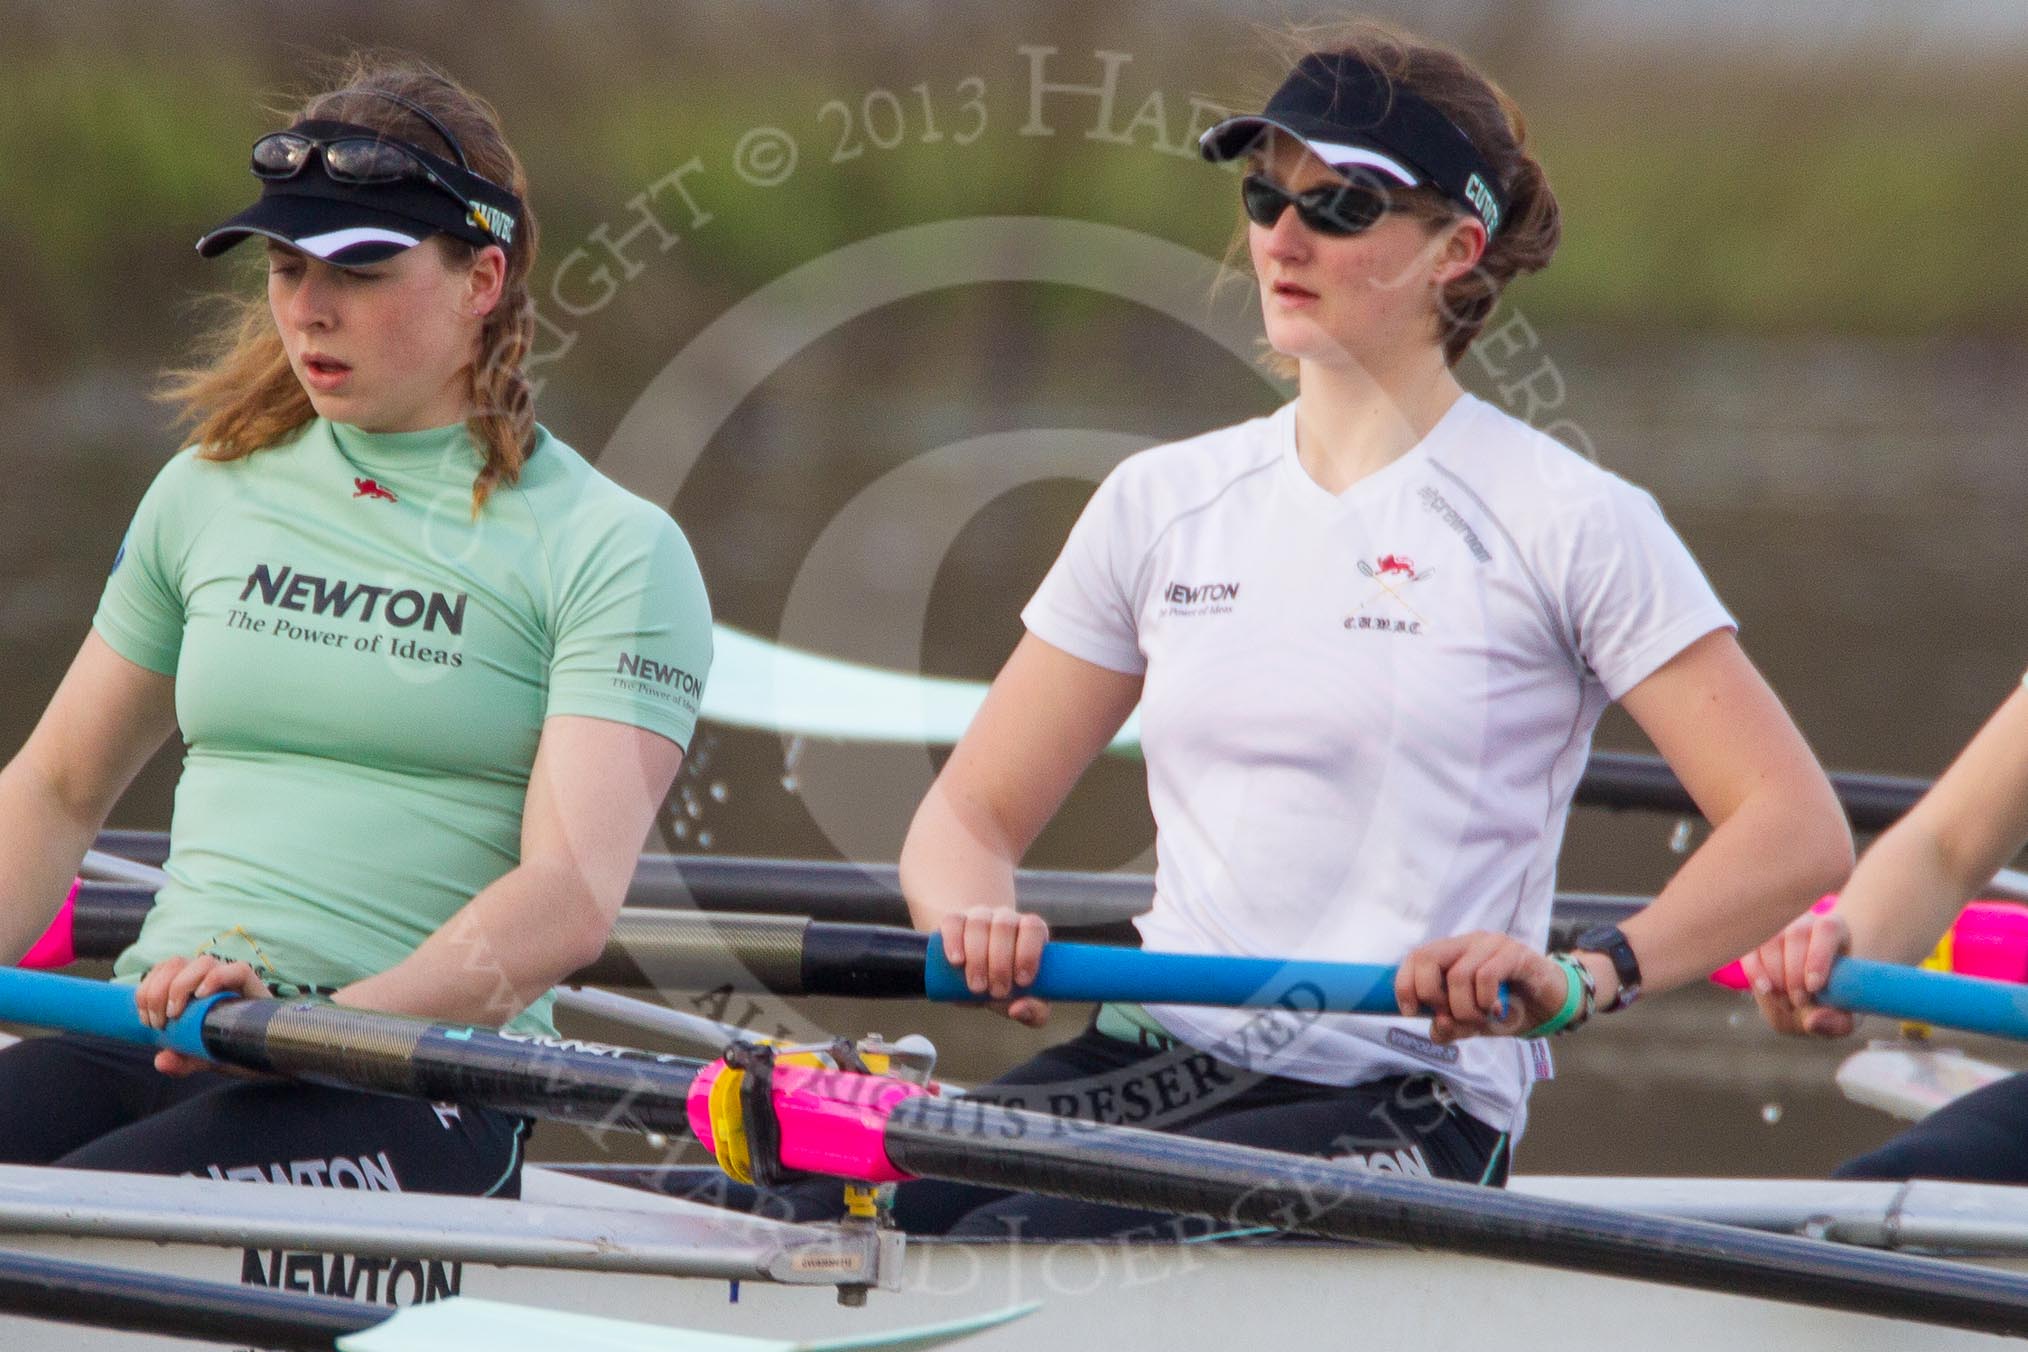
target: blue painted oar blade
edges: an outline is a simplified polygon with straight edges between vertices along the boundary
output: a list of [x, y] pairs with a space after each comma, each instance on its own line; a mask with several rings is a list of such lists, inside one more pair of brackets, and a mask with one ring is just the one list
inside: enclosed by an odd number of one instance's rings
[[[1052, 942], [1044, 950], [1036, 981], [1023, 992], [1040, 998], [1084, 1002], [1120, 1001], [1147, 1004], [1193, 1004], [1240, 1008], [1285, 1007], [1304, 1013], [1399, 1014], [1394, 995], [1395, 968], [1387, 965], [1319, 962], [1225, 956], [1163, 953], [1099, 945]], [[965, 1002], [979, 999], [967, 988], [962, 971], [946, 961], [939, 943], [931, 943], [925, 969], [925, 992], [932, 1000]]]
[[74, 977], [0, 967], [0, 1021], [101, 1037], [136, 1045], [175, 1050], [198, 1058], [207, 1056], [202, 1037], [202, 1017], [224, 994], [194, 1002], [164, 1030], [156, 1030], [141, 1021], [135, 1006], [133, 987]]
[[1908, 967], [1857, 958], [1844, 958], [1834, 965], [1822, 1001], [1839, 1008], [2028, 1041], [2028, 986]]

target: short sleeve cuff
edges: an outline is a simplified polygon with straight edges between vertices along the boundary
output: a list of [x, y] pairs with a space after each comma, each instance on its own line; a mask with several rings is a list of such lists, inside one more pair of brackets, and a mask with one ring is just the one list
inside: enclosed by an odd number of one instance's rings
[[102, 607], [94, 616], [92, 627], [108, 645], [123, 658], [155, 673], [172, 677], [176, 675], [180, 651], [178, 647], [153, 641], [119, 622]]
[[589, 717], [645, 730], [665, 737], [686, 751], [698, 721], [698, 716], [676, 709], [667, 709], [624, 700], [611, 700], [576, 695], [552, 697], [544, 712], [545, 719], [559, 715]]
[[1142, 675], [1146, 669], [1146, 659], [1138, 649], [1093, 632], [1073, 622], [1035, 600], [1021, 612], [1022, 621], [1030, 633], [1072, 656], [1109, 670], [1130, 675]]
[[1604, 666], [1596, 672], [1611, 699], [1618, 701], [1665, 664], [1704, 636], [1722, 630], [1737, 632], [1738, 622], [1720, 606], [1701, 607], [1652, 637], [1643, 645]]

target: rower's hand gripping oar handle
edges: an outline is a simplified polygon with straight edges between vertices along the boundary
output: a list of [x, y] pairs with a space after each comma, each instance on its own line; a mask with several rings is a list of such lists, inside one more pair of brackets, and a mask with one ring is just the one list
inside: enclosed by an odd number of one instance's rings
[[221, 1000], [236, 998], [236, 992], [220, 992], [192, 1001], [160, 1031], [143, 1022], [135, 1005], [134, 987], [46, 973], [32, 973], [0, 968], [0, 1021], [52, 1027], [130, 1044], [176, 1051], [197, 1058], [212, 1059], [204, 1043], [202, 1027], [205, 1014]]

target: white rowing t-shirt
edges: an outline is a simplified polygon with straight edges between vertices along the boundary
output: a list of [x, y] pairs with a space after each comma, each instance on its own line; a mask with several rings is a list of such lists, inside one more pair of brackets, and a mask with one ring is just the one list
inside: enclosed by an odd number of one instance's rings
[[[1077, 657], [1115, 671], [1145, 674], [1140, 722], [1157, 840], [1156, 898], [1137, 926], [1150, 950], [1393, 963], [1428, 939], [1486, 929], [1545, 946], [1564, 822], [1602, 710], [1700, 637], [1735, 624], [1650, 495], [1468, 394], [1410, 452], [1334, 497], [1307, 475], [1296, 455], [1295, 408], [1131, 456], [1102, 482], [1022, 618], [1032, 634]], [[1337, 1085], [1415, 1072], [1438, 1073], [1477, 1117], [1518, 1133], [1533, 1072], [1529, 1043], [1487, 1037], [1444, 1048], [1428, 1041], [1426, 1019], [1278, 1014], [1163, 1005], [1149, 1011], [1183, 1041], [1259, 1071]]]

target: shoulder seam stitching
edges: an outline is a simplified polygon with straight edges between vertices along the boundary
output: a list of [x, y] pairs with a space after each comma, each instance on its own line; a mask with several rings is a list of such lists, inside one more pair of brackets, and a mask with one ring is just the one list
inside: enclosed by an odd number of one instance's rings
[[1564, 642], [1573, 667], [1581, 673], [1585, 670], [1578, 654], [1576, 636], [1546, 587], [1533, 568], [1512, 532], [1489, 503], [1457, 473], [1439, 461], [1431, 459], [1431, 468], [1450, 482], [1484, 512], [1489, 523], [1505, 541], [1514, 554], [1516, 565], [1527, 580], [1545, 619]]
[[1178, 511], [1153, 534], [1138, 563], [1132, 585], [1132, 593], [1127, 599], [1133, 608], [1129, 614], [1137, 613], [1139, 595], [1154, 553], [1165, 537], [1187, 518], [1209, 510], [1229, 491], [1243, 481], [1264, 470], [1273, 468], [1280, 458], [1278, 450], [1258, 464], [1251, 465], [1231, 476], [1203, 501]]
[[[174, 580], [177, 588], [177, 601], [183, 609], [183, 622], [188, 623], [188, 598], [183, 592], [184, 575], [198, 539], [231, 501], [228, 497], [222, 496], [210, 508], [201, 521], [192, 528], [177, 559], [177, 576]], [[193, 462], [206, 463], [223, 467], [244, 462], [251, 457], [240, 457], [232, 461], [206, 461], [200, 446], [191, 456]], [[171, 465], [177, 457], [171, 457]]]

